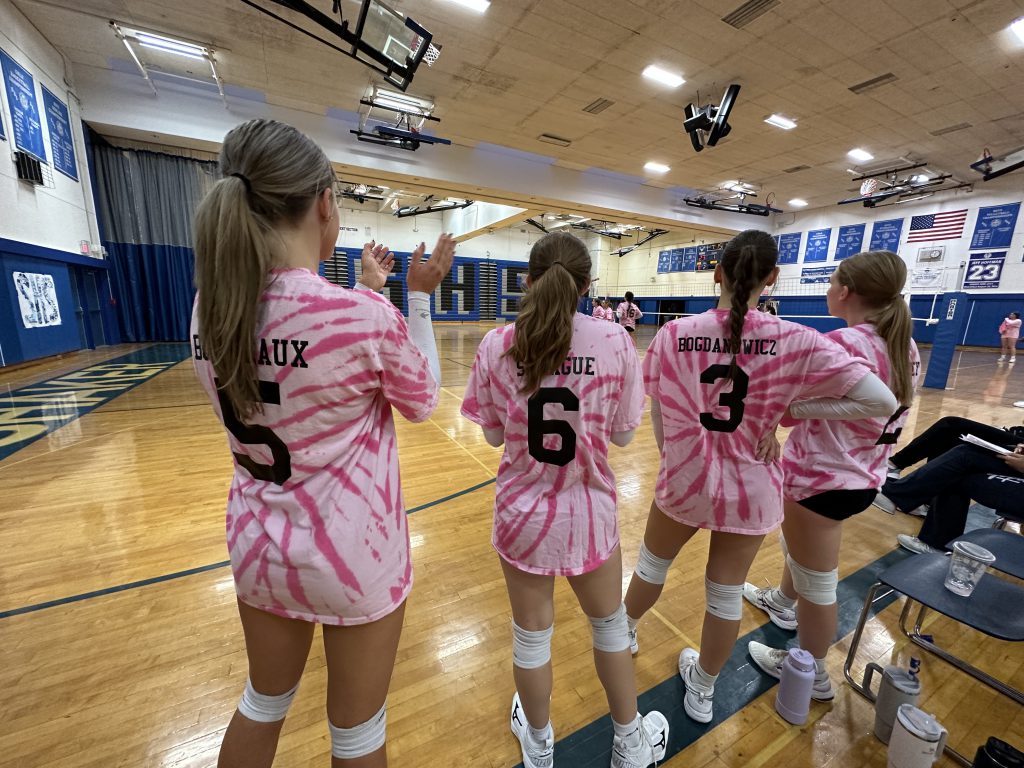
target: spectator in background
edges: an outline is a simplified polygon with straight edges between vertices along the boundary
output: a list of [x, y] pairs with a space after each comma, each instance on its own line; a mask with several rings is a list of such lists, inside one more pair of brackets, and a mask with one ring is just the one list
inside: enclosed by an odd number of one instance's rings
[[1009, 357], [1008, 364], [1012, 366], [1015, 362], [1016, 352], [1016, 345], [1019, 338], [1022, 321], [1018, 312], [1011, 312], [1003, 321], [999, 327], [1001, 339], [1001, 355], [996, 362], [1004, 362]]

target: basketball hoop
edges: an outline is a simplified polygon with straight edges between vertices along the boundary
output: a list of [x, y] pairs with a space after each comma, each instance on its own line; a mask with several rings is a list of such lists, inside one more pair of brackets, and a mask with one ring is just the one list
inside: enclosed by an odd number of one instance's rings
[[[433, 66], [439, 58], [441, 50], [441, 46], [432, 42], [428, 44], [427, 48], [421, 60], [429, 66]], [[418, 35], [413, 37], [412, 42], [412, 51], [418, 50], [422, 42], [422, 38]]]

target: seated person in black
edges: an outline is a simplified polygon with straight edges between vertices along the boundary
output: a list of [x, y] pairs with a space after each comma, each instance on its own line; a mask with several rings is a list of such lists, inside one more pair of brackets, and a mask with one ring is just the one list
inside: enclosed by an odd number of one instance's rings
[[999, 428], [960, 417], [947, 416], [938, 420], [899, 451], [893, 454], [889, 460], [890, 469], [889, 478], [899, 478], [900, 471], [923, 460], [930, 461], [962, 443], [960, 435], [969, 434], [1010, 450], [1024, 440], [1024, 427]]

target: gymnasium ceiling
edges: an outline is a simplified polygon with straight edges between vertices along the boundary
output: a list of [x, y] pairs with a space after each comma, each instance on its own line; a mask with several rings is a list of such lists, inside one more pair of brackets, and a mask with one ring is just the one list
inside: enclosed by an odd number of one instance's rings
[[[728, 180], [743, 180], [775, 194], [782, 209], [796, 196], [814, 207], [832, 205], [856, 188], [850, 172], [902, 164], [901, 158], [928, 161], [928, 170], [949, 172], [966, 181], [976, 177], [968, 168], [986, 146], [998, 154], [1024, 145], [1024, 45], [1007, 28], [1024, 14], [1024, 0], [760, 0], [771, 8], [739, 30], [722, 20], [743, 0], [495, 0], [482, 15], [445, 0], [397, 0], [392, 5], [430, 29], [444, 50], [434, 68], [421, 67], [409, 92], [434, 98], [442, 121], [436, 132], [466, 146], [491, 144], [552, 158], [557, 165], [579, 170], [595, 168], [644, 179], [644, 162], [657, 161], [672, 167], [666, 175], [646, 179], [653, 186], [711, 190]], [[329, 109], [354, 112], [375, 75], [363, 67], [233, 0], [76, 0], [73, 9], [53, 0], [13, 0], [20, 10], [79, 68], [125, 69], [127, 53], [106, 24], [111, 19], [214, 46], [221, 75], [229, 86], [261, 93], [268, 102], [322, 114]], [[681, 128], [683, 106], [690, 101], [718, 102], [727, 84], [743, 86], [732, 116], [733, 134], [715, 147], [696, 155]], [[646, 80], [640, 73], [651, 62], [682, 74], [686, 84], [673, 90]], [[799, 122], [795, 130], [783, 131], [762, 122], [770, 113], [780, 113]], [[891, 72], [890, 82], [855, 94], [850, 88]], [[846, 155], [854, 146], [869, 151], [875, 159], [857, 166]], [[537, 139], [544, 132], [571, 140], [565, 148]], [[599, 98], [613, 103], [596, 115], [582, 110]], [[330, 0], [313, 0], [327, 10]]]

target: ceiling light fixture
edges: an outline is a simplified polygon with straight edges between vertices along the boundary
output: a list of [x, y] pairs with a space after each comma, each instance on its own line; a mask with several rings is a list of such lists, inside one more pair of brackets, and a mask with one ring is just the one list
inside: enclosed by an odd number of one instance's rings
[[1018, 38], [1024, 44], [1024, 16], [1023, 18], [1018, 19], [1010, 25], [1010, 29]]
[[789, 205], [793, 207], [802, 208], [808, 205], [808, 201], [798, 198], [793, 199], [789, 200]]
[[490, 0], [449, 0], [470, 9], [481, 13], [485, 12], [490, 6]]
[[777, 114], [772, 114], [765, 118], [764, 122], [779, 128], [786, 130], [794, 129], [798, 125], [795, 121]]
[[670, 166], [652, 161], [645, 163], [644, 168], [647, 172], [658, 174], [664, 174], [671, 170]]
[[684, 78], [677, 74], [668, 71], [654, 64], [648, 66], [643, 70], [642, 75], [647, 78], [672, 88], [680, 87], [685, 82]]
[[134, 37], [140, 46], [173, 54], [195, 59], [205, 59], [207, 54], [207, 49], [201, 46], [171, 38], [140, 31], [134, 31]]
[[926, 174], [918, 174], [911, 177], [911, 183], [922, 184], [930, 181], [930, 177]]
[[862, 149], [856, 148], [851, 150], [847, 153], [850, 158], [859, 162], [866, 162], [875, 158], [872, 154]]

